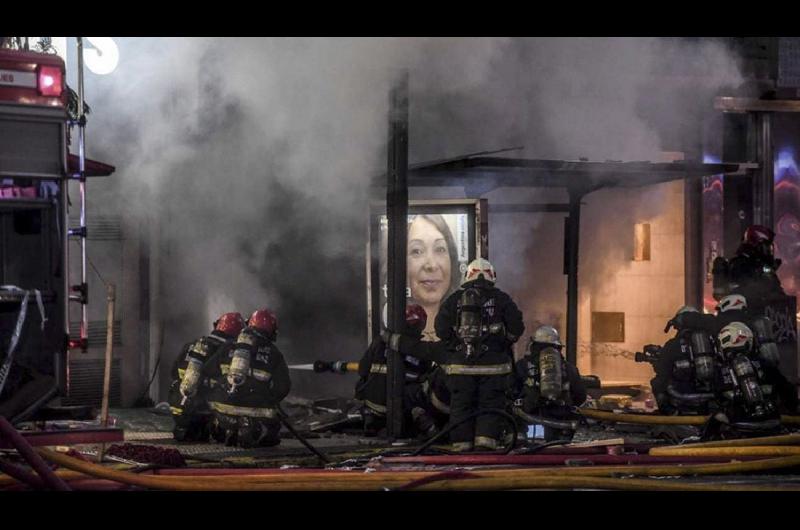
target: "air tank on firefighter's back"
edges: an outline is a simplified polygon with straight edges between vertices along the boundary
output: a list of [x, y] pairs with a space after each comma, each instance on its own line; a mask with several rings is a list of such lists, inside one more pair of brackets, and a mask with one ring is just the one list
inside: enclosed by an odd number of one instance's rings
[[480, 294], [478, 290], [474, 288], [467, 288], [462, 294], [459, 302], [457, 336], [463, 341], [467, 348], [467, 356], [471, 355], [473, 349], [475, 344], [481, 336], [481, 307]]
[[738, 384], [747, 405], [754, 413], [756, 416], [765, 414], [763, 393], [757, 378], [757, 375], [752, 364], [745, 354], [739, 354], [732, 360], [732, 367], [737, 379]]
[[698, 380], [703, 381], [711, 380], [714, 374], [714, 351], [710, 336], [707, 332], [701, 331], [696, 331], [691, 334], [691, 344], [695, 367], [695, 373]]
[[552, 401], [558, 400], [561, 396], [562, 392], [562, 358], [559, 351], [552, 347], [548, 347], [541, 350], [539, 356], [540, 378], [540, 392], [543, 397]]
[[759, 348], [759, 358], [765, 363], [771, 366], [778, 366], [780, 358], [778, 348], [774, 339], [773, 328], [773, 323], [767, 316], [760, 316], [752, 319], [752, 329], [754, 333], [754, 337]]

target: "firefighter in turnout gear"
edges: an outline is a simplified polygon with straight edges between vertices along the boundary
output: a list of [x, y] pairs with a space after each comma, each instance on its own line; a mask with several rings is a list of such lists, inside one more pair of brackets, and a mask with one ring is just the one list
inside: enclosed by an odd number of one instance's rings
[[775, 234], [770, 228], [759, 225], [752, 225], [745, 230], [742, 242], [734, 257], [729, 260], [721, 257], [716, 258], [713, 266], [715, 298], [719, 299], [728, 294], [742, 294], [759, 313], [773, 298], [786, 296], [776, 273], [781, 264], [781, 260], [775, 258], [773, 245]]
[[280, 420], [277, 406], [289, 393], [291, 386], [288, 369], [282, 354], [274, 343], [277, 336], [277, 318], [267, 309], [261, 309], [254, 312], [233, 344], [216, 355], [214, 377], [216, 384], [212, 390], [209, 404], [214, 414], [214, 424], [213, 435], [219, 442], [244, 447], [271, 446], [279, 444]]
[[762, 364], [754, 350], [753, 331], [743, 322], [732, 322], [723, 328], [718, 337], [722, 355], [720, 394], [723, 403], [724, 417], [721, 421], [729, 424], [737, 430], [764, 430], [779, 428], [779, 415], [772, 386], [766, 383]]
[[674, 327], [677, 332], [675, 336], [667, 341], [654, 358], [649, 359], [655, 371], [655, 376], [651, 381], [651, 387], [662, 414], [706, 414], [717, 409], [715, 387], [719, 372], [719, 362], [714, 340], [714, 335], [709, 332], [709, 327], [713, 325], [713, 316], [701, 314], [695, 307], [683, 306], [667, 324], [665, 332]]
[[240, 313], [224, 313], [214, 324], [214, 329], [209, 335], [202, 337], [194, 342], [186, 344], [171, 369], [172, 383], [169, 391], [168, 400], [175, 424], [173, 432], [174, 438], [179, 441], [207, 441], [209, 436], [209, 426], [211, 414], [206, 400], [210, 389], [209, 374], [214, 363], [210, 362], [216, 353], [232, 342], [245, 326], [244, 320]]
[[[515, 364], [516, 386], [515, 395], [520, 397], [522, 411], [528, 414], [561, 420], [575, 418], [570, 408], [583, 404], [588, 396], [577, 367], [567, 362], [561, 353], [562, 345], [557, 329], [549, 326], [543, 326], [537, 329], [530, 342], [525, 356]], [[545, 440], [550, 440], [572, 435], [572, 433], [557, 432], [545, 425]]]
[[469, 264], [459, 290], [450, 295], [442, 305], [435, 321], [436, 334], [443, 340], [426, 347], [437, 357], [446, 376], [450, 395], [450, 441], [455, 451], [466, 451], [479, 447], [493, 450], [499, 447], [504, 421], [500, 416], [488, 414], [474, 415], [482, 409], [506, 409], [506, 393], [512, 383], [513, 363], [512, 346], [524, 332], [522, 314], [509, 296], [494, 286], [496, 279], [494, 268], [488, 260], [478, 258]]
[[[389, 337], [385, 334], [375, 338], [359, 362], [359, 380], [356, 385], [355, 398], [364, 402], [362, 413], [364, 420], [364, 433], [369, 436], [374, 436], [385, 426], [386, 418], [387, 378], [386, 339]], [[405, 377], [403, 404], [406, 424], [414, 429], [407, 430], [422, 435], [430, 435], [435, 432], [436, 426], [432, 416], [423, 383], [425, 377], [431, 370], [431, 363], [411, 355], [404, 355]], [[404, 334], [416, 340], [421, 338], [427, 322], [427, 315], [421, 305], [406, 306]]]
[[736, 294], [726, 296], [720, 300], [712, 331], [718, 336], [730, 323], [739, 322], [747, 326], [753, 335], [753, 343], [751, 357], [758, 362], [765, 383], [768, 387], [780, 411], [787, 414], [796, 414], [798, 405], [797, 388], [781, 372], [779, 367], [780, 357], [773, 333], [773, 323], [768, 317], [751, 313], [748, 309], [747, 299], [743, 295]]

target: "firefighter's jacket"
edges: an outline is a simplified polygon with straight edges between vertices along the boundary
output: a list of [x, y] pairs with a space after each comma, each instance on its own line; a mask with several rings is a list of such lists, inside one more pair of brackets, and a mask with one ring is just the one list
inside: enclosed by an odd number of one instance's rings
[[[357, 383], [355, 395], [356, 399], [363, 400], [367, 407], [380, 414], [385, 413], [386, 409], [387, 379], [387, 363], [386, 352], [387, 346], [381, 337], [376, 337], [372, 342], [360, 360], [358, 372], [360, 377]], [[407, 388], [414, 385], [421, 384], [425, 376], [431, 369], [431, 363], [409, 354], [404, 354], [403, 358], [405, 371], [406, 393], [416, 393], [417, 389]]]

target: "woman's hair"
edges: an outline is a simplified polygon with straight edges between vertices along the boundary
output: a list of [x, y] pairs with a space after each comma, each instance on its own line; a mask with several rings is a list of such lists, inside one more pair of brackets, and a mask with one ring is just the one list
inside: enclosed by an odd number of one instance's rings
[[409, 230], [412, 223], [419, 219], [425, 220], [432, 224], [444, 237], [448, 250], [451, 268], [450, 275], [450, 285], [442, 300], [442, 302], [453, 292], [459, 288], [462, 274], [459, 267], [458, 254], [458, 250], [455, 243], [455, 239], [451, 231], [449, 226], [441, 214], [425, 214], [421, 215], [417, 215], [408, 222]]

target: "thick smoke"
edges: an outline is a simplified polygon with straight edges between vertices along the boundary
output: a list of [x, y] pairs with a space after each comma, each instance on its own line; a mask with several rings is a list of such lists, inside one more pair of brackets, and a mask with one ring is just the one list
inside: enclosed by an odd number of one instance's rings
[[[121, 58], [118, 70], [108, 77], [87, 77], [87, 100], [92, 106], [89, 155], [117, 165], [117, 173], [93, 194], [95, 211], [121, 211], [133, 225], [158, 221], [162, 241], [161, 270], [165, 330], [163, 363], [170, 364], [182, 343], [204, 332], [221, 311], [237, 310], [246, 313], [265, 305], [277, 311], [281, 329], [278, 342], [290, 363], [357, 358], [366, 346], [365, 238], [369, 183], [386, 167], [388, 91], [401, 69], [408, 68], [411, 80], [410, 160], [414, 162], [515, 145], [524, 145], [523, 157], [652, 160], [663, 150], [680, 150], [674, 139], [693, 123], [718, 89], [740, 82], [735, 62], [723, 46], [715, 42], [654, 39], [344, 39], [117, 38]], [[491, 247], [503, 288], [527, 299], [559, 300], [551, 291], [557, 282], [535, 281], [520, 264], [536, 259], [541, 270], [561, 274], [561, 253], [542, 255], [536, 250], [561, 246], [522, 233], [502, 228], [513, 216], [493, 216]], [[352, 379], [293, 374], [298, 395], [350, 394]], [[528, 225], [535, 230], [543, 216], [530, 217]]]

